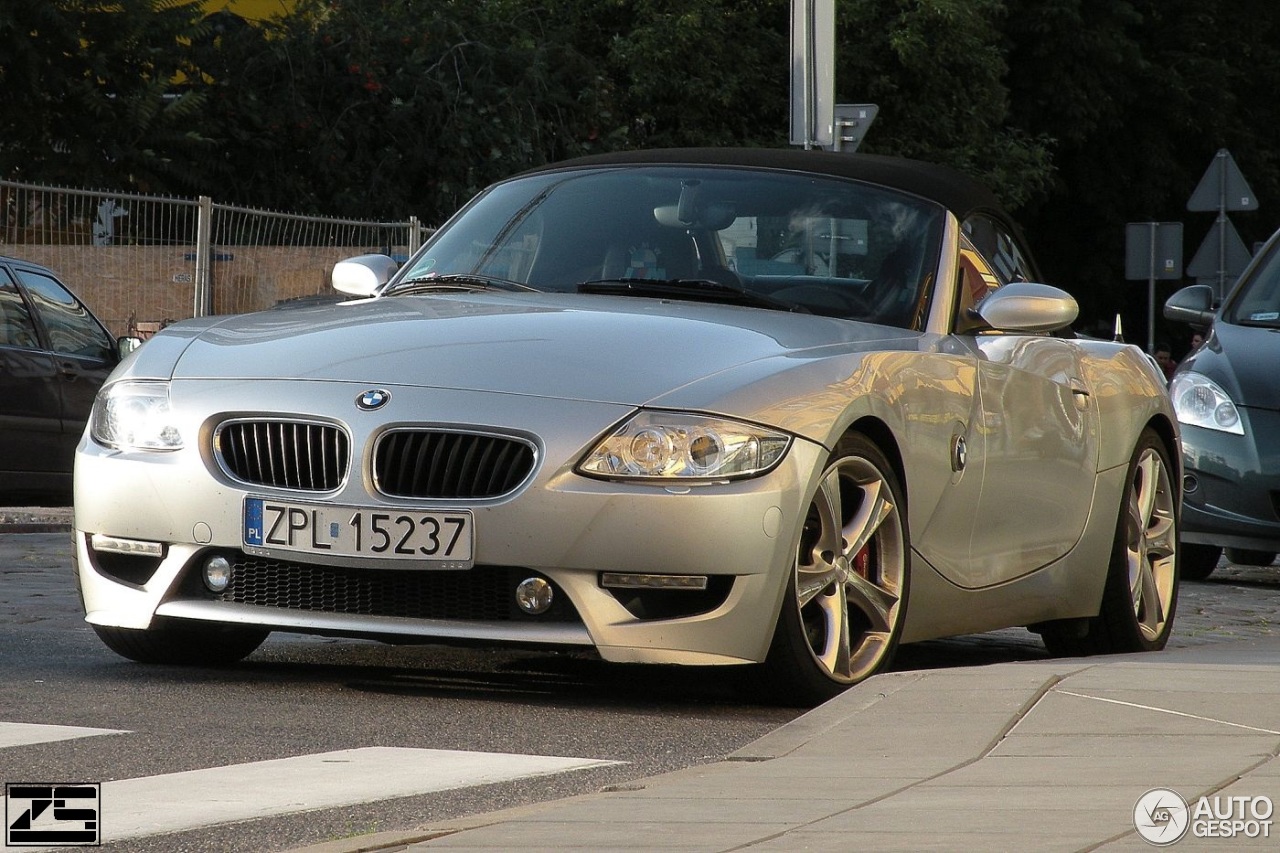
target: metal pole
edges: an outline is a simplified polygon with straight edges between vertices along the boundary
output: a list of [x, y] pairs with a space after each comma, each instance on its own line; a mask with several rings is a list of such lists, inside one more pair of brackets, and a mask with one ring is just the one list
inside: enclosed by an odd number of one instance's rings
[[212, 298], [211, 265], [212, 252], [211, 247], [212, 219], [213, 211], [211, 198], [207, 196], [200, 196], [198, 202], [193, 317], [202, 317], [211, 314]]
[[814, 0], [803, 0], [804, 6], [803, 22], [804, 66], [804, 150], [811, 150], [814, 146], [814, 127], [816, 107], [816, 64], [814, 40], [815, 15]]
[[1148, 295], [1148, 353], [1154, 356], [1155, 350], [1155, 340], [1154, 336], [1156, 289], [1156, 238], [1158, 227], [1158, 223], [1153, 222], [1149, 223], [1149, 241], [1150, 245], [1149, 262]]
[[1219, 236], [1218, 282], [1218, 298], [1220, 302], [1225, 295], [1227, 220], [1226, 212], [1227, 208], [1226, 193], [1226, 149], [1220, 149], [1215, 156], [1218, 174], [1219, 192], [1219, 212], [1217, 224]]

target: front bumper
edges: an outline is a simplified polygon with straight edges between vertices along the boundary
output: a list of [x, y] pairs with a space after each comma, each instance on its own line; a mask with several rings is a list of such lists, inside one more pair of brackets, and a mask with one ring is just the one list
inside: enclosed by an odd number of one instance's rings
[[1244, 424], [1244, 435], [1234, 435], [1183, 424], [1184, 494], [1181, 537], [1185, 542], [1264, 551], [1280, 551], [1280, 413], [1242, 407], [1240, 411]]
[[[627, 407], [585, 402], [522, 400], [514, 407], [509, 396], [424, 389], [395, 389], [402, 425], [411, 413], [430, 412], [432, 424], [474, 424], [526, 434], [538, 443], [541, 462], [532, 479], [511, 497], [468, 504], [410, 500], [413, 508], [468, 509], [475, 515], [475, 568], [459, 572], [392, 564], [385, 568], [321, 565], [300, 554], [245, 554], [242, 541], [243, 497], [273, 493], [234, 482], [214, 463], [205, 445], [221, 414], [209, 387], [193, 394], [174, 387], [177, 405], [198, 410], [199, 438], [177, 453], [121, 454], [83, 440], [77, 452], [75, 544], [88, 622], [142, 629], [160, 617], [244, 624], [300, 632], [406, 641], [482, 641], [594, 647], [608, 661], [708, 664], [762, 661], [769, 643], [809, 496], [805, 493], [827, 458], [824, 447], [797, 439], [780, 466], [756, 479], [676, 488], [599, 481], [575, 475], [571, 468], [596, 438], [630, 411]], [[271, 409], [250, 414], [347, 411], [360, 388], [310, 385], [304, 400], [295, 383], [259, 383], [253, 398], [274, 401]], [[634, 593], [603, 587], [601, 572], [710, 576], [714, 587], [695, 601], [672, 591], [640, 601]], [[212, 554], [226, 556], [240, 573], [250, 572], [270, 590], [254, 597], [215, 595], [200, 583], [199, 569]], [[532, 575], [550, 580], [563, 604], [542, 618], [520, 613], [511, 603], [515, 584]], [[324, 500], [374, 509], [405, 506], [376, 494], [368, 477], [354, 472], [344, 487]], [[163, 557], [145, 558], [96, 553], [90, 541], [94, 533], [162, 544]], [[345, 421], [357, 461], [387, 420], [366, 424], [355, 415]]]

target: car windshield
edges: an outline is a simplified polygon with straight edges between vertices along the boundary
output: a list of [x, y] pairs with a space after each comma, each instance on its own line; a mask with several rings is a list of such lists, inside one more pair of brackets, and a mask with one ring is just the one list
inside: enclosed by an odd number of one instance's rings
[[1232, 299], [1224, 314], [1226, 321], [1239, 325], [1250, 325], [1276, 328], [1280, 327], [1280, 249], [1273, 246], [1269, 255]]
[[875, 185], [791, 172], [708, 167], [626, 166], [550, 172], [503, 182], [480, 196], [428, 242], [389, 286], [393, 293], [401, 283], [417, 282], [414, 293], [436, 278], [483, 277], [544, 291], [600, 293], [655, 298], [712, 301], [867, 320], [908, 328], [918, 327], [932, 292], [944, 218], [941, 206]]

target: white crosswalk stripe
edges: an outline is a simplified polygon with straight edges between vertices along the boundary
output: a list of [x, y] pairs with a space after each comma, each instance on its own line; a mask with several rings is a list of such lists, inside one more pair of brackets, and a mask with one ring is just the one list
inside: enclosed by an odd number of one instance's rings
[[5, 722], [0, 722], [0, 748], [37, 744], [93, 736], [128, 733], [120, 730]]
[[[260, 818], [429, 793], [619, 764], [614, 761], [533, 755], [385, 747], [367, 747], [108, 782], [101, 784], [101, 841], [108, 842]], [[30, 744], [37, 728], [47, 729], [47, 741], [115, 732], [101, 729], [74, 729], [56, 726], [12, 728], [21, 724], [0, 723], [0, 745], [25, 736]], [[77, 780], [24, 780], [32, 782], [65, 782]], [[2, 850], [29, 850], [33, 847], [6, 847]]]

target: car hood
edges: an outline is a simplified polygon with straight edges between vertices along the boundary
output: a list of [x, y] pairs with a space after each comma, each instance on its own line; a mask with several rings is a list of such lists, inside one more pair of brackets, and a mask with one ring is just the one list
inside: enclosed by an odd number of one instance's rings
[[[484, 293], [379, 298], [332, 306], [285, 309], [174, 325], [141, 348], [131, 373], [186, 379], [297, 379], [462, 389], [640, 405], [696, 381], [751, 362], [846, 353], [868, 348], [872, 343], [918, 337], [915, 333], [831, 318], [756, 309], [666, 300], [560, 294], [492, 294]], [[779, 372], [791, 362], [780, 361]]]
[[1280, 330], [1242, 326], [1217, 322], [1207, 343], [1184, 362], [1186, 369], [1200, 372], [1219, 384], [1238, 405], [1253, 408], [1280, 410], [1280, 384], [1276, 380], [1276, 365], [1280, 363]]

